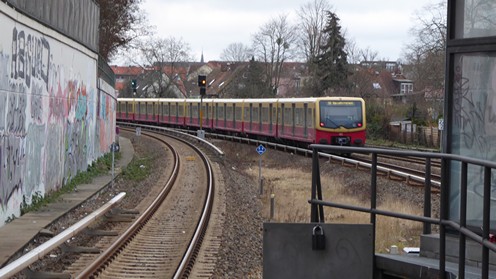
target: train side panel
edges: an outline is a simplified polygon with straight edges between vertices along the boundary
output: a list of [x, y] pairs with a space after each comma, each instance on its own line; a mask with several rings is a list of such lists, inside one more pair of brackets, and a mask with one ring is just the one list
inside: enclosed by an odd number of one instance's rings
[[296, 98], [294, 99], [279, 99], [277, 110], [277, 123], [278, 137], [283, 140], [292, 141], [303, 143], [315, 143], [315, 138], [316, 134], [315, 127], [315, 98]]
[[275, 113], [275, 109], [277, 106], [277, 99], [245, 99], [243, 103], [243, 132], [248, 135], [270, 137], [276, 137], [277, 133], [277, 129]]
[[195, 128], [210, 129], [212, 128], [212, 99], [207, 99], [203, 100], [197, 99], [187, 99], [185, 103], [185, 125], [191, 128]]
[[233, 133], [237, 134], [243, 132], [242, 127], [242, 117], [243, 99], [214, 99], [212, 104], [213, 108], [212, 127], [214, 130], [221, 131], [228, 133]]
[[134, 121], [134, 99], [130, 98], [119, 98], [117, 104], [117, 111], [116, 116], [118, 120], [123, 121]]
[[185, 99], [159, 99], [158, 105], [159, 117], [158, 122], [170, 126], [184, 127], [185, 119], [184, 113], [185, 111]]

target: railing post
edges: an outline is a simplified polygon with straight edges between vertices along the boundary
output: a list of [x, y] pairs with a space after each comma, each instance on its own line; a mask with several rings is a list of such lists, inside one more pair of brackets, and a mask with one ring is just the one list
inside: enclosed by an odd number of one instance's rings
[[[426, 158], [425, 176], [424, 199], [424, 217], [431, 217], [431, 158]], [[426, 222], [423, 225], [423, 234], [430, 234], [431, 232], [431, 224]]]
[[[440, 220], [448, 220], [449, 216], [449, 179], [447, 169], [451, 161], [447, 159], [443, 158], [441, 167], [442, 171], [441, 193], [440, 216]], [[445, 226], [447, 226], [440, 221], [439, 232], [440, 237], [439, 244], [439, 279], [445, 279], [446, 277], [446, 230]]]
[[[373, 152], [372, 155], [371, 176], [371, 205], [370, 203], [371, 210], [375, 210], [377, 205], [376, 206], [377, 188], [377, 153]], [[370, 215], [370, 221], [372, 225], [372, 250], [375, 255], [375, 253], [376, 221], [376, 214], [372, 212]], [[372, 263], [375, 268], [375, 257], [373, 257]]]
[[[482, 234], [483, 240], [488, 240], [490, 231], [490, 209], [491, 187], [491, 167], [484, 167], [484, 185], [483, 208], [483, 236]], [[481, 275], [483, 279], [487, 279], [489, 275], [489, 248], [483, 245], [482, 248], [482, 275]]]
[[[317, 198], [322, 201], [322, 195], [320, 175], [319, 158], [318, 149], [313, 147], [312, 170], [312, 188], [311, 199], [314, 200]], [[324, 218], [323, 205], [312, 204], [311, 205], [311, 222], [324, 222]]]
[[[467, 201], [467, 181], [468, 181], [467, 177], [468, 165], [466, 162], [462, 162], [461, 170], [460, 201], [460, 227], [465, 228], [466, 226]], [[463, 279], [465, 274], [465, 262], [466, 238], [465, 234], [459, 232], [459, 265], [458, 270], [459, 268], [458, 274], [459, 274], [458, 278]]]

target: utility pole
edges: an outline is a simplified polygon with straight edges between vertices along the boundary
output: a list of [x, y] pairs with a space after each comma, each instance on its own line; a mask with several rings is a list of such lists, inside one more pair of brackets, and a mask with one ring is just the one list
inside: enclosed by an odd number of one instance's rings
[[200, 108], [199, 112], [200, 120], [200, 129], [197, 133], [197, 136], [203, 139], [205, 138], [205, 134], [202, 128], [203, 118], [203, 98], [206, 94], [206, 75], [198, 75], [198, 85], [200, 88]]

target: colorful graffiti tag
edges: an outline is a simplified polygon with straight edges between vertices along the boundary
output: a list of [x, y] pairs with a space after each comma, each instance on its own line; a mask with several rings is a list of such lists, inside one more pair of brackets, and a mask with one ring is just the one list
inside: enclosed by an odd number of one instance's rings
[[13, 35], [0, 38], [0, 216], [0, 227], [10, 217], [19, 215], [22, 202], [29, 203], [35, 195], [42, 195], [59, 189], [69, 180], [107, 151], [112, 142], [114, 122], [112, 98], [97, 88], [97, 55], [78, 49], [77, 44], [64, 43], [68, 39], [57, 33], [58, 38], [48, 36], [43, 31], [47, 27], [23, 25], [0, 13], [0, 32]]

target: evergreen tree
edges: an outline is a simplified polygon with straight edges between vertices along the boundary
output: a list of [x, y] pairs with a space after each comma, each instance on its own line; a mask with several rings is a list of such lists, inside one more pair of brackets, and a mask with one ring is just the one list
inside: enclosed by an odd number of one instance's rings
[[320, 55], [317, 56], [314, 63], [315, 69], [315, 80], [314, 87], [316, 91], [313, 95], [324, 96], [326, 91], [335, 91], [346, 87], [348, 74], [347, 67], [347, 54], [344, 50], [345, 44], [345, 39], [341, 33], [341, 27], [339, 24], [339, 18], [333, 12], [327, 11], [327, 23], [323, 31], [326, 35], [327, 39], [325, 43], [319, 47], [323, 50]]
[[242, 83], [238, 84], [240, 90], [234, 96], [240, 98], [267, 98], [275, 96], [267, 83], [265, 76], [264, 69], [260, 62], [258, 62], [252, 57], [246, 70], [244, 74], [244, 78]]

